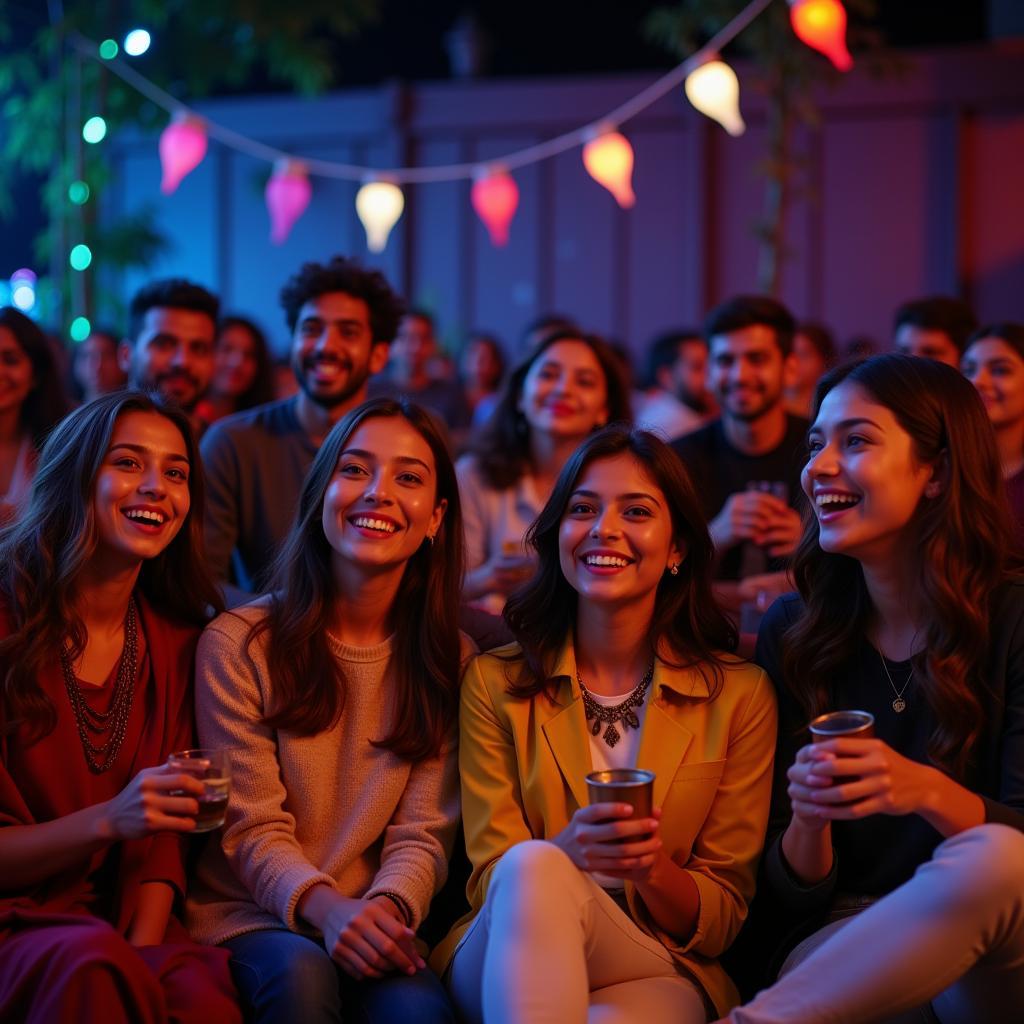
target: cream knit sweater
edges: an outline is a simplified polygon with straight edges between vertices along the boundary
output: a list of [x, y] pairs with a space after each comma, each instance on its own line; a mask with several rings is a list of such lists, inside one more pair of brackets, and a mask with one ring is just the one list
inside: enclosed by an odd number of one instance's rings
[[331, 639], [332, 650], [344, 669], [348, 690], [342, 719], [333, 729], [311, 737], [299, 737], [261, 725], [272, 687], [267, 674], [264, 634], [247, 655], [245, 645], [251, 625], [267, 613], [262, 601], [218, 616], [202, 634], [197, 655], [196, 706], [200, 745], [232, 748], [232, 789], [224, 828], [207, 841], [187, 903], [187, 926], [195, 939], [212, 945], [249, 931], [279, 927], [314, 935], [295, 911], [300, 897], [315, 884], [326, 883], [348, 897], [367, 897], [388, 890], [401, 896], [413, 910], [415, 929], [444, 880], [459, 811], [456, 750], [448, 749], [441, 757], [413, 764], [369, 743], [388, 733], [391, 641], [359, 649]]

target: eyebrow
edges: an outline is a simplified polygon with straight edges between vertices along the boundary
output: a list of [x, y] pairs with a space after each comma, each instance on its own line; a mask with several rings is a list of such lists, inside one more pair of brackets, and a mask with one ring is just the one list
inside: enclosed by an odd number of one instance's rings
[[[119, 449], [126, 449], [141, 454], [158, 454], [145, 446], [124, 442], [111, 445], [107, 455]], [[170, 453], [165, 456], [170, 460], [183, 462], [189, 464], [188, 456], [175, 453]]]
[[311, 315], [303, 318], [300, 322], [300, 325], [329, 323], [357, 326], [362, 326], [363, 322], [355, 318], [335, 318], [333, 319], [317, 315]]
[[[660, 507], [661, 505], [657, 498], [646, 492], [628, 492], [616, 496], [616, 500], [624, 501], [627, 500], [646, 500], [651, 502]], [[580, 496], [597, 499], [601, 497], [598, 493], [590, 490], [582, 489], [578, 489], [573, 492], [572, 497]]]
[[[855, 426], [866, 424], [876, 428], [881, 431], [885, 431], [881, 425], [867, 417], [853, 417], [841, 421], [835, 425], [836, 429], [848, 429]], [[817, 426], [813, 426], [808, 430], [808, 435], [816, 433], [823, 433], [822, 428]]]
[[[405, 465], [417, 465], [421, 467], [429, 473], [432, 472], [431, 467], [424, 461], [418, 458], [410, 456], [396, 456], [392, 461]], [[353, 456], [372, 461], [376, 461], [378, 457], [375, 453], [361, 449], [350, 448], [342, 451], [341, 456]]]

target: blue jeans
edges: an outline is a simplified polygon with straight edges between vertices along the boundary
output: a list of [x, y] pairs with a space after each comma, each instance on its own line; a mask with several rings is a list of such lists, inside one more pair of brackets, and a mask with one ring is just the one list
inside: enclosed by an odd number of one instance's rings
[[282, 929], [249, 932], [222, 943], [232, 952], [231, 969], [247, 1020], [260, 1024], [282, 1024], [293, 1021], [309, 1024], [407, 1024], [455, 1024], [455, 1013], [442, 983], [428, 968], [412, 976], [395, 974], [379, 980], [354, 981], [334, 964], [319, 941]]

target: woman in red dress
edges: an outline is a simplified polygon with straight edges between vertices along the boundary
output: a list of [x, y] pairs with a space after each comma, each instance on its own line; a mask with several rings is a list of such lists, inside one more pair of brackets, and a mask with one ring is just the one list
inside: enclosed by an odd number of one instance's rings
[[56, 428], [40, 454], [29, 504], [18, 522], [0, 531], [0, 1020], [180, 1022], [239, 1021], [224, 951], [192, 945], [172, 914], [184, 890], [183, 836], [194, 829], [199, 781], [163, 767], [170, 752], [192, 745], [192, 660], [199, 630], [220, 600], [205, 571], [201, 555], [202, 484], [196, 447], [185, 416], [136, 391], [104, 396], [73, 412]]

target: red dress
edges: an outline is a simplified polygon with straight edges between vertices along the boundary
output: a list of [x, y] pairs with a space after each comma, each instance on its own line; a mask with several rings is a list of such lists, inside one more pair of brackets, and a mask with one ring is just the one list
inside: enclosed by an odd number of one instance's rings
[[[172, 916], [162, 945], [136, 948], [124, 938], [135, 910], [141, 884], [160, 880], [174, 887], [179, 905], [185, 889], [184, 851], [189, 840], [166, 832], [144, 840], [125, 841], [105, 847], [70, 870], [26, 890], [10, 891], [0, 882], [0, 1020], [52, 1022], [165, 1022], [233, 1024], [241, 1019], [229, 973], [227, 951], [193, 944]], [[88, 769], [58, 658], [42, 674], [40, 683], [58, 712], [55, 730], [31, 745], [21, 729], [0, 739], [0, 827], [45, 822], [107, 800], [119, 793], [141, 769], [163, 763], [170, 752], [191, 746], [193, 729], [193, 660], [199, 630], [170, 623], [140, 599], [137, 686], [124, 740], [113, 767], [98, 776]], [[116, 667], [105, 687], [88, 691], [89, 704], [101, 711], [112, 695]], [[0, 614], [0, 636], [10, 633], [8, 617]]]

